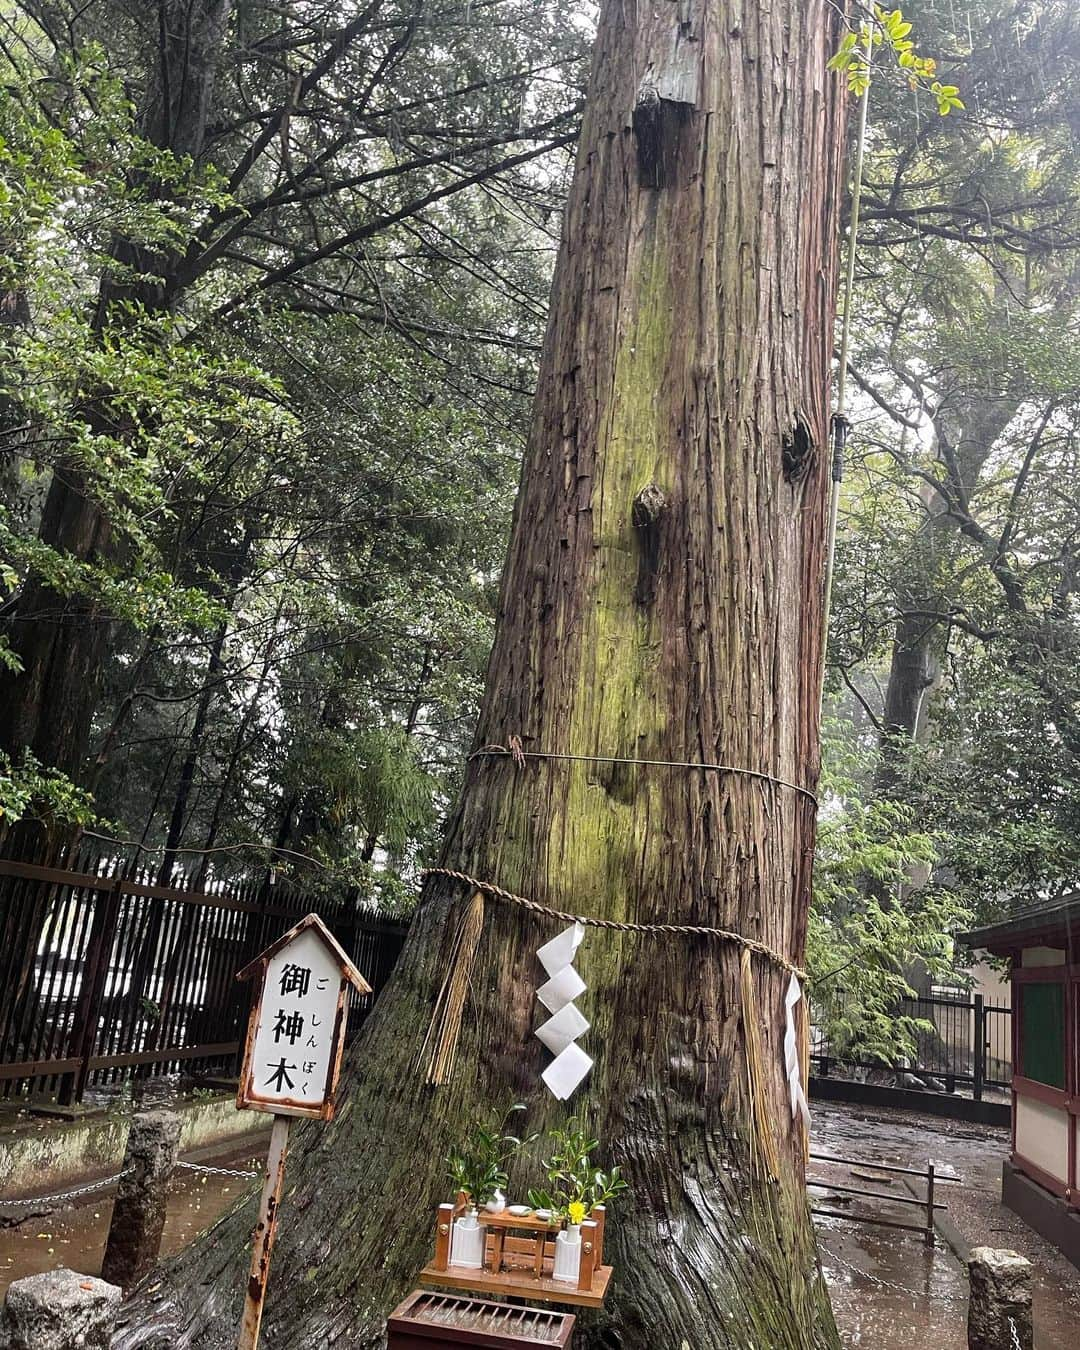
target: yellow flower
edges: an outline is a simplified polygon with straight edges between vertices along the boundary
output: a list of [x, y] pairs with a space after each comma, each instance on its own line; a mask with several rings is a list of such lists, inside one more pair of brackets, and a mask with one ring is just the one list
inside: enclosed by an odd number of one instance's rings
[[584, 1221], [586, 1214], [586, 1208], [584, 1204], [579, 1201], [570, 1203], [567, 1210], [570, 1223], [575, 1225], [579, 1225]]

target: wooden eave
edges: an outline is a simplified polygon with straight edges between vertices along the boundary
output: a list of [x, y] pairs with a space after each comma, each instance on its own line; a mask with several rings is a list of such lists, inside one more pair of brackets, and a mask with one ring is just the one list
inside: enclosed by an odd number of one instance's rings
[[1043, 946], [1062, 948], [1067, 952], [1071, 949], [1080, 949], [1080, 896], [1073, 894], [1052, 905], [1022, 911], [1005, 920], [955, 935], [958, 941], [973, 949], [984, 949], [995, 955], [1006, 956], [1028, 947]]

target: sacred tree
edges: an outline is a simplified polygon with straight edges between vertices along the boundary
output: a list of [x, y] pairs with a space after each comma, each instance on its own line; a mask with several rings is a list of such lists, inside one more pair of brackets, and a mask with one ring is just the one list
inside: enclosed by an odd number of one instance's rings
[[[829, 471], [829, 398], [842, 150], [841, 83], [825, 69], [842, 36], [838, 8], [824, 0], [773, 0], [767, 7], [724, 0], [607, 1], [602, 8], [587, 104], [475, 749], [439, 865], [557, 911], [646, 929], [589, 926], [574, 962], [588, 989], [578, 1002], [592, 1025], [580, 1042], [595, 1063], [568, 1107], [555, 1102], [539, 1078], [551, 1058], [535, 1037], [537, 952], [566, 922], [503, 899], [440, 871], [427, 877], [403, 957], [351, 1053], [336, 1120], [301, 1130], [291, 1163], [262, 1335], [274, 1350], [379, 1344], [386, 1316], [430, 1255], [432, 1206], [449, 1191], [444, 1160], [476, 1114], [524, 1100], [533, 1129], [581, 1112], [631, 1185], [610, 1226], [606, 1257], [616, 1270], [604, 1311], [583, 1327], [585, 1343], [639, 1350], [834, 1346], [837, 1342], [803, 1190], [803, 1122], [793, 1114], [784, 1052], [785, 996], [802, 953], [814, 847], [824, 562]], [[120, 1346], [226, 1344], [241, 1305], [251, 1206], [222, 1221], [135, 1304]], [[465, 999], [455, 1055], [452, 996], [455, 978]], [[704, 936], [658, 930], [656, 924], [723, 930]]]

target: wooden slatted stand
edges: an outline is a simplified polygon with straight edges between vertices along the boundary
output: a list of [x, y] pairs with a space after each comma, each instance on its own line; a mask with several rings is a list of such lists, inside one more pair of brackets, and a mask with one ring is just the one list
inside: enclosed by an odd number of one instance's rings
[[500, 1350], [524, 1350], [528, 1347], [541, 1347], [545, 1350], [563, 1350], [570, 1345], [575, 1319], [574, 1314], [524, 1307], [520, 1305], [482, 1301], [460, 1295], [416, 1290], [389, 1317], [387, 1350], [438, 1350], [442, 1347], [483, 1346]]
[[435, 1259], [421, 1271], [420, 1283], [490, 1295], [501, 1295], [586, 1307], [599, 1307], [603, 1303], [613, 1269], [603, 1264], [605, 1208], [595, 1207], [591, 1217], [581, 1224], [581, 1259], [577, 1285], [553, 1278], [555, 1238], [562, 1224], [541, 1219], [534, 1214], [526, 1216], [480, 1213], [477, 1221], [485, 1228], [484, 1263], [482, 1269], [452, 1265], [449, 1260], [453, 1222], [465, 1211], [460, 1198], [458, 1204], [440, 1204], [436, 1218]]

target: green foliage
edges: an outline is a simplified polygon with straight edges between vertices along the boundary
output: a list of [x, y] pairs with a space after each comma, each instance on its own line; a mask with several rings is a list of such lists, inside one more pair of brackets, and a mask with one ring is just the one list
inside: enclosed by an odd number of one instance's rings
[[919, 56], [909, 35], [914, 27], [898, 8], [889, 12], [875, 4], [872, 20], [860, 24], [857, 30], [846, 33], [838, 50], [827, 64], [828, 69], [845, 74], [849, 92], [856, 97], [862, 96], [869, 87], [874, 48], [887, 46], [895, 55], [898, 68], [905, 74], [910, 90], [926, 89], [934, 96], [939, 114], [945, 116], [954, 109], [964, 109], [957, 86], [943, 84], [935, 78], [938, 62], [933, 58]]
[[437, 780], [419, 764], [419, 746], [402, 728], [370, 728], [353, 733], [331, 732], [320, 742], [307, 747], [315, 761], [302, 767], [305, 780], [319, 785], [329, 832], [338, 834], [347, 827], [383, 839], [392, 852], [401, 853], [411, 838], [432, 826], [435, 817], [434, 798]]
[[897, 1015], [898, 1001], [916, 992], [911, 982], [918, 975], [939, 983], [958, 980], [952, 935], [972, 917], [958, 897], [936, 886], [917, 883], [936, 862], [941, 840], [916, 828], [917, 813], [908, 804], [872, 794], [868, 782], [875, 756], [853, 743], [852, 729], [833, 722], [826, 739], [813, 899], [807, 932], [806, 961], [814, 1023], [840, 1052], [855, 1048], [860, 1057], [895, 1063], [914, 1054], [916, 1034], [925, 1028], [915, 1019]]
[[21, 759], [16, 762], [0, 750], [0, 830], [30, 816], [53, 824], [86, 826], [100, 822], [94, 810], [92, 795], [73, 784], [65, 775], [41, 765], [29, 751], [25, 751]]
[[1080, 648], [1076, 535], [1080, 392], [1076, 263], [1080, 234], [1076, 66], [1067, 59], [1079, 32], [1074, 8], [1053, 2], [1022, 12], [993, 0], [979, 0], [965, 13], [913, 2], [904, 12], [930, 48], [964, 55], [963, 84], [971, 115], [947, 124], [922, 116], [929, 85], [914, 93], [888, 78], [873, 81], [853, 330], [853, 427], [844, 484], [830, 644], [832, 704], [871, 761], [857, 776], [861, 798], [901, 806], [913, 830], [933, 835], [933, 860], [914, 864], [905, 883], [868, 880], [859, 892], [912, 906], [922, 885], [983, 921], [1075, 889], [1080, 872], [1080, 746], [1075, 675]]
[[[481, 10], [380, 14], [358, 30], [352, 1], [316, 21], [308, 4], [286, 0], [271, 21], [256, 7], [231, 7], [221, 53], [147, 43], [139, 15], [121, 0], [100, 0], [42, 28], [16, 4], [0, 93], [0, 299], [17, 321], [0, 327], [0, 667], [19, 670], [23, 636], [61, 611], [69, 644], [89, 631], [107, 631], [106, 651], [87, 664], [98, 696], [88, 762], [74, 773], [126, 836], [210, 850], [208, 868], [267, 859], [308, 886], [348, 887], [360, 904], [406, 913], [415, 890], [406, 880], [438, 845], [441, 818], [458, 785], [480, 694], [554, 251], [551, 224], [560, 207], [588, 37], [568, 0], [514, 0]], [[285, 127], [279, 111], [322, 55], [321, 74]], [[80, 500], [100, 512], [95, 526], [62, 535]], [[60, 483], [72, 486], [62, 511], [49, 502]]]
[[[0, 106], [0, 287], [13, 321], [0, 329], [0, 667], [19, 668], [19, 636], [38, 616], [18, 612], [31, 580], [45, 581], [80, 628], [108, 625], [89, 764], [76, 777], [123, 832], [163, 848], [175, 816], [185, 848], [254, 845], [308, 885], [349, 886], [359, 904], [405, 913], [459, 783], [482, 685], [570, 153], [543, 145], [573, 129], [589, 33], [569, 0], [429, 10], [400, 32], [378, 21], [340, 51], [310, 100], [282, 127], [279, 112], [354, 3], [316, 25], [306, 4], [234, 8], [198, 154], [170, 143], [155, 120], [160, 55], [130, 3], [96, 0], [44, 32], [13, 5], [24, 38], [6, 43]], [[984, 913], [1068, 889], [1080, 874], [1076, 698], [1077, 336], [1076, 9], [1056, 0], [1022, 11], [1000, 0], [980, 0], [958, 12], [913, 0], [902, 9], [865, 9], [831, 63], [857, 94], [874, 63], [852, 361], [869, 394], [854, 409], [830, 653], [848, 677], [832, 694], [871, 763], [826, 762], [836, 776], [823, 815], [810, 957], [822, 974], [867, 949], [892, 974], [923, 968], [956, 916], [918, 906], [944, 897]], [[930, 632], [918, 745], [883, 721], [883, 693], [918, 621]], [[44, 520], [47, 489], [68, 479], [103, 512], [102, 547], [58, 547]], [[41, 809], [66, 780], [16, 764], [4, 817]], [[970, 117], [938, 118], [961, 105], [957, 87], [919, 49], [958, 56]], [[501, 156], [536, 149], [537, 159], [507, 166]]]
[[842, 914], [860, 900], [867, 878], [874, 881], [881, 893], [896, 898], [909, 881], [912, 870], [935, 862], [937, 842], [933, 834], [916, 830], [912, 811], [903, 803], [874, 795], [869, 786], [875, 755], [859, 742], [851, 725], [836, 719], [826, 724], [820, 792], [822, 804], [819, 815], [815, 878], [816, 907], [821, 914]]
[[[186, 248], [199, 219], [225, 202], [213, 171], [151, 145], [137, 132], [137, 114], [99, 46], [90, 46], [62, 63], [67, 99], [61, 118], [35, 99], [33, 72], [17, 66], [0, 94], [0, 236], [10, 245], [0, 265], [0, 287], [19, 296], [36, 323], [0, 326], [0, 400], [8, 423], [20, 427], [25, 486], [58, 460], [107, 514], [119, 551], [79, 558], [28, 532], [11, 507], [0, 504], [0, 546], [5, 588], [12, 591], [31, 570], [59, 595], [91, 599], [103, 613], [145, 630], [159, 624], [209, 626], [220, 620], [221, 609], [202, 589], [181, 583], [163, 553], [176, 518], [176, 486], [208, 482], [204, 449], [243, 438], [287, 444], [296, 431], [277, 383], [249, 360], [194, 337], [189, 316], [170, 315], [130, 297], [130, 287], [147, 279], [121, 260], [114, 241], [125, 239], [125, 253], [156, 257], [158, 250]], [[85, 305], [85, 289], [102, 286], [99, 308]]]
[[520, 1151], [535, 1139], [535, 1135], [523, 1138], [508, 1133], [506, 1128], [511, 1115], [527, 1110], [524, 1104], [518, 1103], [511, 1106], [506, 1112], [475, 1120], [459, 1150], [451, 1154], [446, 1161], [449, 1178], [457, 1190], [465, 1193], [473, 1206], [482, 1206], [492, 1199], [496, 1190], [503, 1190], [508, 1184], [507, 1166]]
[[591, 1136], [578, 1118], [572, 1117], [563, 1128], [555, 1128], [549, 1132], [550, 1156], [544, 1163], [550, 1189], [530, 1189], [529, 1202], [534, 1208], [549, 1210], [553, 1215], [575, 1222], [580, 1222], [582, 1210], [587, 1215], [596, 1205], [608, 1205], [628, 1188], [617, 1165], [606, 1171], [595, 1167], [591, 1156], [599, 1146], [599, 1141]]

